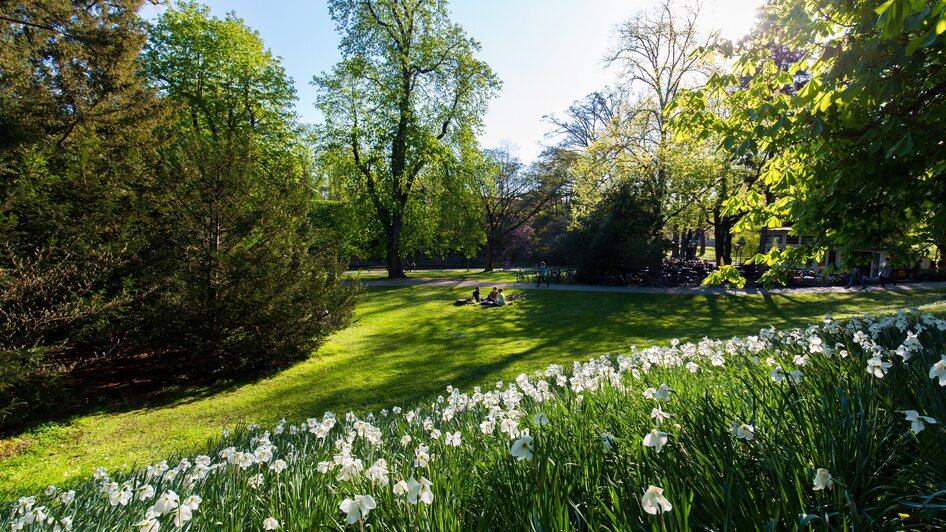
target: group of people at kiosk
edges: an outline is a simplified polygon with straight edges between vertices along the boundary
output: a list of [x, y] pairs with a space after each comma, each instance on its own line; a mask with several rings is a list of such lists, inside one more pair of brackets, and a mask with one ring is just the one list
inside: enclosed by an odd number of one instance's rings
[[481, 298], [481, 294], [478, 286], [474, 288], [472, 295], [473, 302], [485, 306], [502, 306], [506, 305], [506, 299], [502, 288], [493, 287], [489, 294], [485, 298]]

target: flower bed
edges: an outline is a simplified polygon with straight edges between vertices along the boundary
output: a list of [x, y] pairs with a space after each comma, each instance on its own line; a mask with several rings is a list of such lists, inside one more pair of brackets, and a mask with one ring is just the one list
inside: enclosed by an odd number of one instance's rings
[[938, 420], [946, 420], [946, 320], [904, 311], [893, 317], [865, 317], [838, 324], [829, 318], [802, 331], [763, 330], [756, 336], [643, 349], [575, 364], [569, 373], [561, 366], [467, 393], [451, 388], [430, 403], [365, 415], [328, 413], [301, 423], [282, 423], [267, 429], [249, 425], [224, 434], [201, 455], [175, 458], [124, 474], [99, 470], [85, 483], [19, 497], [0, 518], [0, 526], [15, 530], [161, 529], [220, 530], [307, 530], [369, 526], [380, 530], [533, 529], [754, 528], [932, 528], [946, 525], [946, 439]]

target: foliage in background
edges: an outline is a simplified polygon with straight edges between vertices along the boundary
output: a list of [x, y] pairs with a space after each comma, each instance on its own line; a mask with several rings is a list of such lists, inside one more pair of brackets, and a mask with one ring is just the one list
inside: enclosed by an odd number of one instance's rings
[[54, 1], [5, 3], [0, 7], [0, 322], [0, 427], [4, 432], [23, 421], [75, 413], [76, 401], [58, 402], [74, 367], [82, 369], [121, 357], [141, 366], [172, 354], [181, 362], [176, 371], [157, 372], [171, 380], [248, 369], [257, 370], [303, 358], [331, 332], [345, 324], [353, 306], [353, 288], [338, 285], [342, 267], [331, 248], [320, 245], [311, 218], [313, 158], [291, 108], [295, 94], [281, 66], [254, 33], [233, 16], [223, 20], [208, 17], [209, 9], [187, 2], [167, 10], [149, 35], [139, 15], [140, 1]]
[[483, 210], [486, 233], [486, 262], [485, 271], [493, 271], [499, 253], [509, 254], [510, 249], [506, 242], [512, 242], [517, 234], [519, 244], [528, 246], [527, 241], [522, 239], [526, 233], [516, 231], [527, 228], [527, 223], [541, 213], [561, 201], [562, 194], [570, 183], [570, 174], [566, 171], [561, 171], [561, 166], [550, 163], [549, 159], [554, 158], [554, 152], [547, 152], [540, 161], [526, 169], [509, 145], [486, 150], [486, 159], [481, 171], [486, 174], [479, 181], [476, 200]]
[[155, 226], [153, 249], [146, 268], [156, 288], [145, 317], [151, 337], [192, 366], [195, 359], [202, 362], [190, 372], [231, 375], [281, 366], [305, 358], [329, 334], [346, 323], [352, 309], [354, 289], [337, 283], [343, 268], [333, 248], [316, 246], [311, 214], [314, 193], [310, 174], [313, 161], [293, 111], [294, 89], [278, 60], [264, 46], [258, 35], [232, 14], [221, 20], [210, 15], [209, 8], [192, 3], [183, 3], [164, 12], [153, 27], [142, 60], [142, 71], [148, 82], [178, 106], [176, 123], [163, 133], [169, 138], [159, 164], [160, 185], [156, 187]]
[[143, 191], [154, 183], [152, 130], [164, 117], [159, 100], [137, 80], [135, 60], [147, 36], [137, 11], [142, 1], [124, 0], [111, 2], [54, 0], [0, 4], [0, 181], [0, 355], [4, 368], [0, 382], [0, 427], [26, 419], [47, 381], [56, 388], [56, 360], [43, 361], [46, 356], [83, 343], [85, 353], [125, 340], [111, 325], [141, 290], [125, 282], [146, 242], [142, 217], [147, 203]]
[[[792, 225], [797, 234], [813, 235], [814, 243], [806, 249], [811, 257], [832, 246], [846, 251], [891, 248], [896, 257], [908, 263], [946, 241], [946, 181], [944, 175], [946, 155], [941, 133], [946, 123], [946, 71], [942, 59], [946, 18], [946, 4], [936, 1], [892, 0], [881, 2], [790, 1], [766, 4], [761, 27], [744, 44], [729, 50], [736, 60], [732, 74], [718, 75], [690, 103], [690, 120], [707, 134], [720, 134], [722, 148], [736, 157], [772, 154], [761, 163], [761, 177], [771, 196], [751, 191], [728, 202], [729, 212], [747, 212], [737, 229]], [[785, 70], [774, 50], [791, 50], [792, 65]], [[725, 98], [727, 108], [721, 113], [706, 107], [707, 100]]]
[[646, 267], [655, 267], [663, 260], [667, 245], [660, 235], [661, 219], [658, 206], [653, 203], [648, 195], [629, 181], [615, 186], [596, 204], [595, 208], [580, 218], [578, 226], [572, 233], [574, 255], [579, 277], [588, 280], [610, 275], [616, 276], [638, 271]]

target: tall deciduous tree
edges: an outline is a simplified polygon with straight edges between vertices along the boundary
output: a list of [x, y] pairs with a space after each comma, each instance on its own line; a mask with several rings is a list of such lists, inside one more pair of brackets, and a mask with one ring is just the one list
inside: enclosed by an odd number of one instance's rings
[[712, 42], [713, 36], [701, 34], [697, 26], [699, 5], [689, 5], [679, 10], [672, 0], [665, 0], [653, 11], [643, 11], [617, 27], [617, 43], [608, 57], [609, 63], [620, 68], [623, 82], [633, 91], [639, 91], [640, 99], [628, 109], [629, 118], [623, 121], [631, 126], [626, 134], [620, 136], [620, 149], [632, 152], [640, 162], [638, 176], [645, 191], [653, 198], [660, 210], [674, 187], [671, 162], [673, 154], [671, 124], [675, 109], [674, 102], [679, 92], [686, 87], [702, 84], [709, 74], [705, 55], [699, 51]]
[[466, 188], [456, 181], [469, 172], [449, 171], [463, 162], [462, 151], [469, 148], [491, 95], [499, 88], [499, 82], [486, 63], [474, 57], [480, 45], [468, 36], [460, 26], [450, 21], [445, 0], [331, 0], [328, 7], [342, 38], [340, 48], [343, 59], [333, 70], [314, 79], [319, 91], [317, 104], [326, 117], [322, 134], [332, 171], [348, 181], [349, 200], [363, 204], [364, 225], [377, 227], [383, 234], [389, 277], [403, 277], [402, 254], [406, 238], [415, 226], [425, 224], [423, 213], [436, 201], [455, 197], [459, 194], [437, 194], [438, 189], [456, 190]]
[[[777, 199], [768, 202], [759, 194], [744, 195], [731, 201], [731, 209], [747, 209], [746, 223], [791, 224], [797, 232], [813, 235], [815, 243], [804, 253], [813, 254], [829, 246], [852, 250], [890, 246], [907, 255], [946, 245], [946, 147], [941, 140], [946, 121], [946, 69], [943, 62], [946, 26], [946, 6], [943, 2], [898, 0], [875, 3], [790, 0], [766, 5], [762, 25], [745, 46], [736, 50], [738, 57], [733, 74], [714, 77], [705, 95], [726, 94], [729, 109], [726, 114], [694, 113], [693, 118], [723, 136], [721, 146], [739, 156], [765, 152], [773, 154], [762, 166], [761, 177]], [[774, 46], [800, 52], [788, 70], [780, 68]], [[773, 251], [770, 262], [786, 262], [782, 251]]]
[[560, 172], [546, 172], [547, 166], [539, 164], [526, 169], [509, 146], [501, 146], [486, 152], [486, 163], [483, 168], [488, 173], [480, 183], [478, 203], [483, 206], [486, 231], [486, 271], [493, 271], [496, 253], [502, 250], [507, 237], [559, 199], [568, 181], [568, 174]]

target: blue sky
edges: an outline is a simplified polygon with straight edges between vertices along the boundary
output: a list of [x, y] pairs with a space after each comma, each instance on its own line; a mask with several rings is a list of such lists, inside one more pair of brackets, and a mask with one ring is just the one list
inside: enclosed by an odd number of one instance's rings
[[[658, 2], [651, 0], [455, 0], [449, 4], [454, 20], [483, 45], [481, 56], [503, 80], [503, 90], [491, 105], [480, 140], [483, 147], [490, 148], [504, 141], [518, 147], [520, 158], [529, 163], [539, 153], [549, 127], [542, 116], [562, 113], [572, 102], [615, 81], [614, 72], [605, 70], [602, 59], [613, 42], [612, 29], [638, 11], [650, 8]], [[339, 39], [324, 2], [316, 0], [203, 0], [217, 17], [233, 10], [252, 28], [259, 32], [267, 47], [280, 56], [289, 75], [294, 79], [299, 98], [297, 111], [305, 122], [318, 122], [321, 118], [313, 106], [315, 90], [309, 83], [314, 75], [330, 69], [340, 58], [337, 48]], [[735, 39], [748, 32], [752, 25], [755, 12], [764, 0], [704, 0], [701, 23], [705, 29], [719, 29], [724, 36]], [[153, 16], [156, 9], [148, 7], [143, 16]]]

